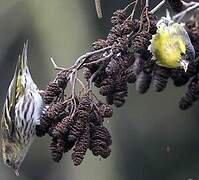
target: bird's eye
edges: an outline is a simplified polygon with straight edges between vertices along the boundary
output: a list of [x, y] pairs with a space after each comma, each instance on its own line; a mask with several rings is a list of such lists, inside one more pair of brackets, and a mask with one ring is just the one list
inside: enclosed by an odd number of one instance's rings
[[6, 164], [11, 165], [11, 161], [8, 159], [6, 159]]
[[12, 152], [12, 150], [11, 146], [6, 146], [5, 149], [5, 151], [7, 154]]

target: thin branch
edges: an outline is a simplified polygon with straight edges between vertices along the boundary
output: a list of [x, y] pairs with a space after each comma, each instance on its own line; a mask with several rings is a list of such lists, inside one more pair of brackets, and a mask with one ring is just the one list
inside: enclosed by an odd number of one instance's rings
[[[95, 54], [99, 54], [100, 53], [105, 52], [111, 49], [111, 46], [110, 46], [94, 51], [88, 52], [78, 58], [72, 66], [66, 69], [64, 68], [58, 67], [53, 59], [54, 58], [51, 58], [51, 62], [52, 62], [55, 69], [58, 70], [67, 72], [67, 80], [69, 80], [72, 84], [73, 78], [73, 76], [75, 72], [76, 71], [84, 67], [82, 66], [84, 63], [86, 59]], [[56, 77], [55, 80], [57, 79]]]
[[146, 6], [146, 16], [148, 25], [147, 30], [148, 33], [150, 30], [150, 20], [148, 15], [149, 11], [148, 10], [148, 6]]
[[110, 58], [114, 55], [113, 54], [112, 51], [110, 54], [97, 60], [86, 63], [83, 65], [84, 67], [87, 66], [94, 64], [97, 64]]
[[139, 0], [136, 0], [135, 3], [135, 4], [132, 11], [131, 16], [130, 14], [131, 20], [133, 20], [133, 16], [134, 16], [137, 5]]
[[88, 81], [87, 88], [88, 86], [88, 92], [91, 91], [92, 91], [92, 84], [93, 80], [96, 76], [101, 70], [103, 67], [102, 65], [90, 78]]
[[93, 92], [91, 92], [92, 96], [95, 98], [98, 103], [102, 103], [101, 102]]
[[75, 89], [77, 77], [77, 70], [71, 75], [73, 76], [72, 85], [72, 97], [71, 98], [73, 103], [72, 104], [71, 116], [72, 118], [75, 114], [75, 111], [77, 106], [75, 98]]
[[183, 18], [187, 13], [196, 9], [199, 8], [199, 3], [197, 2], [193, 3], [195, 2], [189, 2], [191, 3], [186, 3], [186, 6], [189, 8], [187, 8], [183, 11], [179, 13], [172, 17], [174, 18], [171, 19], [181, 21]]
[[100, 0], [95, 0], [95, 6], [98, 18], [101, 19], [102, 17], [102, 11], [101, 4]]
[[145, 5], [147, 9], [149, 6], [149, 0], [146, 0]]
[[182, 2], [185, 7], [191, 6], [196, 4], [194, 3], [198, 3], [193, 1], [189, 2], [182, 1]]
[[125, 11], [131, 6], [135, 4], [135, 1], [132, 2], [123, 9]]
[[65, 68], [59, 67], [57, 65], [52, 57], [50, 59], [53, 66], [55, 70], [61, 71], [65, 70]]
[[111, 49], [111, 46], [109, 46], [95, 51], [87, 52], [87, 53], [83, 55], [78, 58], [73, 66], [73, 67], [77, 67], [75, 68], [79, 67], [80, 69], [81, 66], [87, 58], [95, 54], [97, 54], [107, 51]]
[[163, 6], [166, 2], [166, 0], [162, 0], [157, 6], [150, 11], [150, 14], [153, 14]]
[[85, 86], [81, 80], [77, 77], [76, 78], [76, 79], [80, 84], [81, 85], [83, 90], [84, 90], [85, 93], [86, 91], [86, 90]]

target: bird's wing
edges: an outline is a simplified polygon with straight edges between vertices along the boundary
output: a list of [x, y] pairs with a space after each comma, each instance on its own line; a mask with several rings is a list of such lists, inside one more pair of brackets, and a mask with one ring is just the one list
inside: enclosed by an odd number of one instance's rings
[[4, 132], [3, 133], [9, 137], [12, 138], [15, 130], [15, 108], [16, 104], [21, 96], [24, 94], [25, 86], [23, 76], [23, 71], [25, 67], [26, 69], [27, 63], [27, 43], [25, 43], [23, 51], [22, 56], [19, 56], [15, 71], [14, 76], [9, 87], [7, 94], [6, 99], [3, 110], [3, 113], [1, 125], [4, 130]]

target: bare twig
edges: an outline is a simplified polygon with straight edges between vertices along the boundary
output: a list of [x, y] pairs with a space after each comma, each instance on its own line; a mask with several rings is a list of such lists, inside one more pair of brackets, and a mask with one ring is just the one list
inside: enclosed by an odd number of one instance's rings
[[162, 0], [159, 4], [150, 11], [150, 14], [153, 14], [163, 6], [166, 2], [166, 0]]
[[148, 9], [149, 6], [149, 0], [146, 0], [145, 5]]
[[[100, 103], [101, 102], [96, 95], [92, 92], [91, 93], [94, 98], [95, 98], [98, 103]], [[96, 107], [97, 107], [97, 106], [96, 105]]]
[[193, 1], [189, 2], [186, 2], [182, 1], [183, 5], [186, 7], [191, 6], [196, 4], [194, 3], [198, 3]]
[[95, 0], [95, 6], [98, 18], [101, 19], [102, 17], [102, 13], [101, 4], [100, 0]]
[[80, 84], [81, 85], [84, 92], [86, 92], [86, 88], [82, 81], [77, 77], [76, 78], [76, 79]]
[[131, 6], [136, 3], [135, 2], [134, 0], [133, 2], [132, 2], [123, 9], [125, 11]]
[[183, 2], [183, 3], [187, 8], [183, 11], [179, 13], [174, 16], [173, 17], [172, 19], [176, 21], [177, 20], [179, 22], [183, 19], [185, 15], [191, 11], [192, 11], [199, 8], [199, 2], [193, 2], [187, 3]]
[[[58, 70], [65, 71], [67, 72], [67, 78], [71, 84], [72, 85], [71, 96], [71, 101], [72, 105], [71, 116], [73, 117], [75, 115], [75, 111], [77, 106], [75, 98], [76, 94], [75, 92], [76, 86], [76, 82], [78, 81], [81, 85], [83, 88], [85, 92], [86, 90], [85, 85], [83, 83], [78, 77], [78, 73], [77, 73], [79, 69], [83, 68], [85, 66], [83, 66], [86, 60], [93, 55], [100, 53], [106, 52], [107, 51], [111, 49], [111, 47], [104, 47], [106, 48], [102, 48], [102, 49], [90, 52], [88, 52], [85, 54], [79, 57], [74, 64], [74, 65], [67, 69], [58, 67], [53, 59], [54, 58], [51, 58], [51, 62], [53, 63], [54, 68]], [[67, 98], [66, 102], [70, 101]], [[103, 60], [102, 58], [101, 60]], [[105, 57], [104, 58], [105, 60]]]
[[83, 64], [84, 67], [87, 66], [94, 64], [97, 64], [101, 62], [105, 61], [113, 56], [113, 53], [112, 52], [106, 56], [103, 57], [97, 60], [93, 61]]
[[142, 10], [141, 16], [140, 19], [140, 25], [139, 29], [137, 33], [139, 33], [141, 31], [143, 24], [143, 16], [146, 9], [146, 8], [145, 6]]
[[149, 11], [148, 10], [148, 6], [146, 6], [146, 16], [148, 25], [147, 30], [148, 33], [150, 30], [150, 20], [148, 15]]
[[88, 91], [92, 91], [92, 84], [93, 80], [96, 76], [101, 70], [103, 67], [102, 65], [91, 77], [88, 81], [88, 86], [87, 84], [88, 90]]
[[87, 52], [87, 53], [83, 55], [78, 58], [73, 66], [74, 67], [78, 68], [78, 69], [82, 67], [82, 65], [87, 58], [95, 54], [99, 54], [100, 53], [105, 52], [111, 49], [111, 46], [109, 46], [95, 51], [89, 52]]
[[72, 92], [71, 101], [73, 102], [72, 105], [71, 116], [72, 118], [75, 114], [76, 106], [77, 106], [75, 98], [76, 94], [75, 93], [75, 89], [77, 77], [77, 71], [76, 69], [72, 75], [73, 76], [72, 85]]
[[131, 20], [133, 20], [133, 16], [134, 16], [137, 5], [139, 0], [136, 0], [135, 3], [135, 4], [132, 11], [131, 16], [130, 14]]
[[52, 63], [55, 70], [61, 71], [65, 70], [65, 68], [59, 67], [57, 65], [52, 57], [50, 59]]
[[[112, 48], [110, 46], [94, 51], [85, 53], [84, 55], [80, 56], [72, 66], [67, 69], [59, 67], [58, 67], [52, 57], [51, 60], [51, 61], [55, 69], [61, 71], [60, 73], [64, 72], [66, 73], [65, 75], [67, 79], [70, 83], [72, 87], [71, 93], [71, 97], [70, 99], [66, 99], [63, 103], [68, 103], [66, 102], [71, 101], [71, 116], [72, 118], [75, 114], [76, 108], [77, 106], [75, 96], [76, 98], [76, 82], [78, 81], [81, 85], [83, 88], [84, 92], [86, 92], [86, 88], [82, 81], [78, 78], [78, 70], [79, 70], [84, 67], [85, 66], [83, 66], [86, 60], [93, 55], [101, 53], [105, 53], [105, 52], [109, 54], [107, 51], [108, 51]], [[101, 62], [104, 58], [104, 60], [108, 57], [105, 57], [101, 59]], [[57, 80], [58, 76], [55, 78], [55, 82]]]
[[54, 58], [51, 58], [51, 62], [52, 62], [55, 69], [60, 71], [64, 71], [67, 72], [68, 81], [69, 80], [73, 81], [72, 80], [72, 78], [75, 71], [80, 69], [83, 68], [83, 63], [84, 65], [85, 60], [91, 56], [97, 54], [104, 52], [105, 52], [111, 49], [111, 46], [110, 46], [94, 51], [88, 52], [78, 58], [72, 66], [66, 69], [61, 67], [58, 67], [53, 59]]

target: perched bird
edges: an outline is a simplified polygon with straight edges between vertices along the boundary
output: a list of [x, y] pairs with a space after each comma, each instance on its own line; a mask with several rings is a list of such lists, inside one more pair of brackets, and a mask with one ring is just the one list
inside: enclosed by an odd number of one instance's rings
[[32, 144], [35, 134], [35, 129], [36, 125], [40, 123], [40, 115], [42, 110], [43, 104], [42, 98], [36, 85], [32, 79], [27, 64], [27, 58], [28, 42], [24, 46], [23, 53], [19, 57], [14, 76], [8, 89], [7, 95], [3, 109], [3, 112], [1, 122], [1, 144], [3, 159], [5, 164], [14, 170], [16, 175], [19, 175], [19, 168], [25, 157], [31, 144]]
[[156, 34], [152, 36], [151, 44], [150, 45], [148, 49], [152, 52], [153, 56], [153, 59], [156, 60], [156, 61], [158, 65], [170, 68], [183, 68], [186, 73], [190, 61], [194, 60], [195, 56], [195, 51], [188, 34], [183, 26], [184, 25], [173, 21], [170, 17], [163, 17], [158, 21], [157, 26], [157, 30]]

